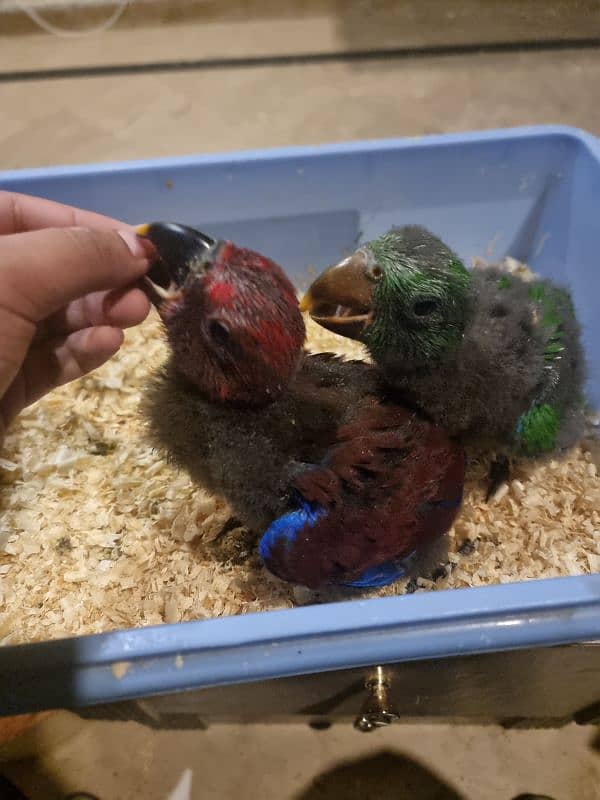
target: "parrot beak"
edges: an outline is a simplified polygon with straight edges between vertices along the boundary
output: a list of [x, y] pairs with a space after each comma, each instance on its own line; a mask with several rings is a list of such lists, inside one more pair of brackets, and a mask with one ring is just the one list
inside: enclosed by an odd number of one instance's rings
[[216, 242], [204, 234], [190, 227], [173, 223], [155, 222], [136, 226], [135, 230], [137, 235], [150, 241], [155, 248], [156, 256], [145, 278], [151, 300], [156, 307], [178, 300], [182, 295], [184, 287], [189, 279], [205, 273]]
[[372, 319], [374, 281], [370, 276], [368, 255], [362, 250], [357, 250], [352, 256], [327, 269], [313, 282], [300, 302], [300, 310], [309, 312], [311, 318], [324, 328], [348, 338], [359, 340]]

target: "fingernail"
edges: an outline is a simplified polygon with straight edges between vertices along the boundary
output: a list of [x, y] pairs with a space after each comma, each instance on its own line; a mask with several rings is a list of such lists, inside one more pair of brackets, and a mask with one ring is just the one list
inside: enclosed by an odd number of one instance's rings
[[118, 233], [127, 246], [131, 253], [136, 258], [147, 258], [151, 256], [152, 252], [152, 248], [151, 243], [137, 236], [133, 231], [125, 230], [119, 230]]

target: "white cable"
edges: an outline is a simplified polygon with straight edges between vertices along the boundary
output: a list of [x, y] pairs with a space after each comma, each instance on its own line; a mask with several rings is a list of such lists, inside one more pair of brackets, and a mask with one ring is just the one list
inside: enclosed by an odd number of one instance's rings
[[75, 30], [65, 29], [55, 25], [47, 20], [35, 9], [22, 0], [16, 0], [17, 6], [36, 24], [45, 31], [56, 36], [66, 38], [73, 38], [89, 36], [108, 31], [120, 18], [129, 4], [129, 0], [118, 0], [119, 4], [109, 18], [95, 27], [81, 30]]

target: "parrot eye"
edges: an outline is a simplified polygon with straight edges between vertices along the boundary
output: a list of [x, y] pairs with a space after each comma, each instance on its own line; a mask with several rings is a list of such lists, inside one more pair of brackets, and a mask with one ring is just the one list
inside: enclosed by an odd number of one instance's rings
[[422, 318], [430, 316], [438, 311], [440, 306], [439, 300], [432, 298], [421, 298], [414, 303], [413, 308], [413, 312], [414, 316]]
[[212, 320], [209, 325], [209, 334], [214, 343], [221, 347], [225, 347], [229, 344], [230, 336], [228, 329], [223, 323], [217, 320]]
[[367, 271], [368, 277], [374, 281], [379, 281], [383, 276], [383, 271], [381, 267], [376, 263], [368, 266]]

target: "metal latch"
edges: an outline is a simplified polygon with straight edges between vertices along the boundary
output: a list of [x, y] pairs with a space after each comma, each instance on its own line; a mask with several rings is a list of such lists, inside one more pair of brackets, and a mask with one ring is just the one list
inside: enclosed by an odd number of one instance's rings
[[389, 697], [389, 691], [391, 684], [391, 676], [379, 665], [365, 682], [365, 687], [368, 691], [368, 695], [364, 703], [360, 715], [355, 719], [354, 727], [361, 732], [371, 732], [380, 727], [386, 726], [399, 719], [399, 716], [392, 706]]

